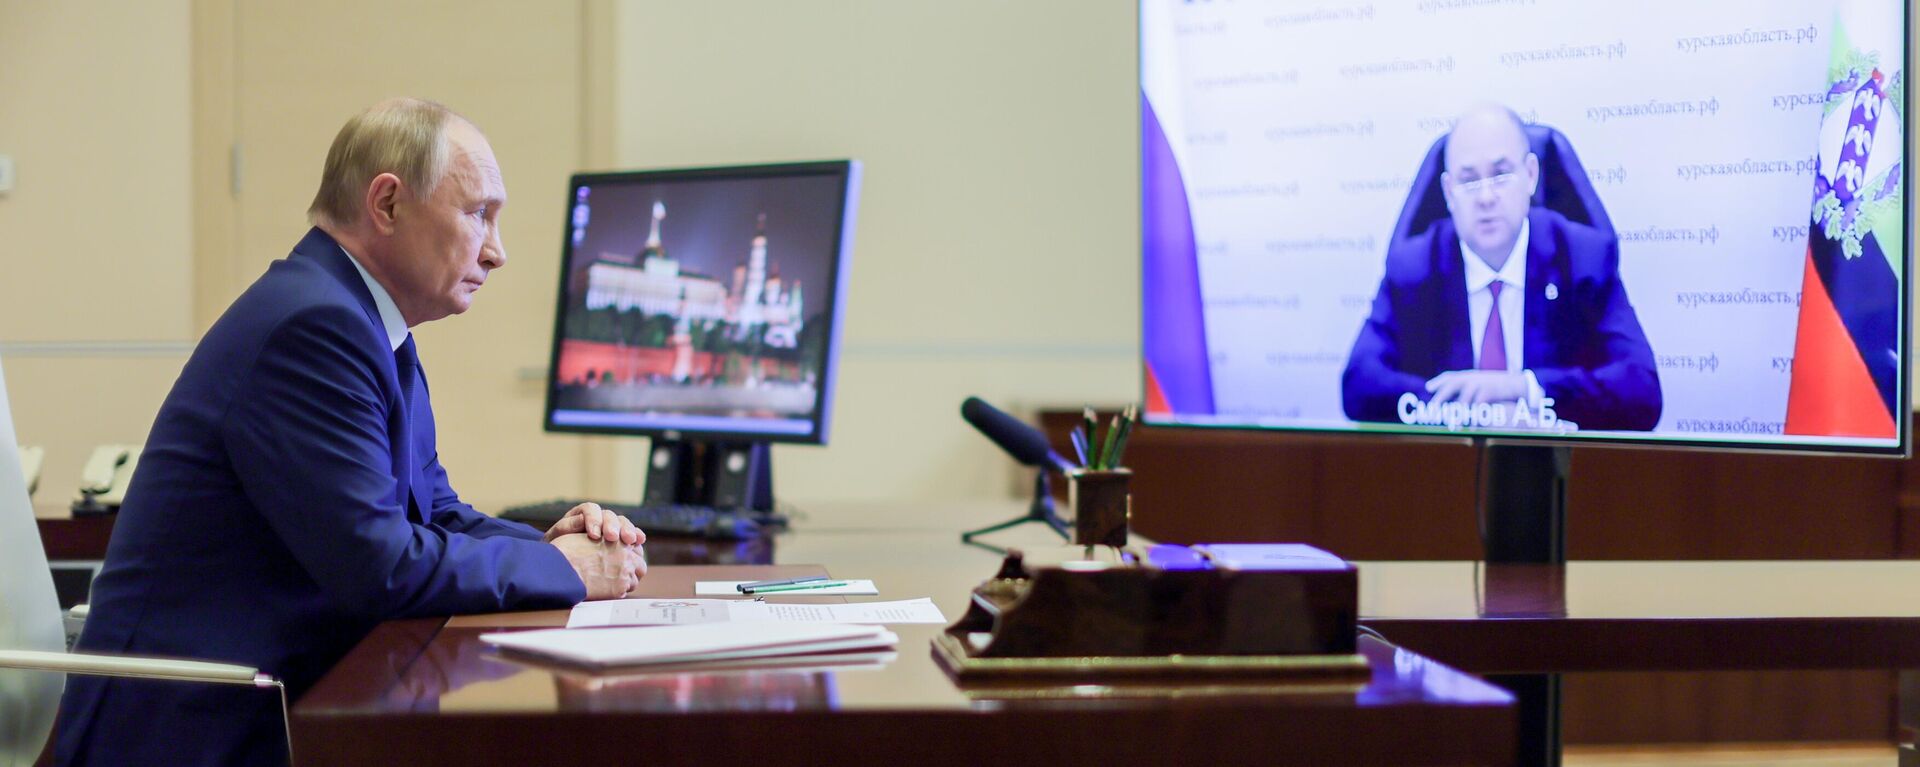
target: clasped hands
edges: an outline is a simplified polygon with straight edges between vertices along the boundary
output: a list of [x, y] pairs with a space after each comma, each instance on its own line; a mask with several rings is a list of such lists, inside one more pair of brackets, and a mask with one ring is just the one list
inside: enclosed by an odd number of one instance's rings
[[620, 598], [635, 588], [648, 570], [641, 545], [647, 536], [629, 520], [594, 503], [583, 503], [570, 510], [545, 533], [545, 540], [560, 550], [582, 580], [589, 600]]
[[1490, 403], [1511, 403], [1530, 396], [1528, 380], [1523, 373], [1498, 370], [1455, 370], [1440, 373], [1427, 381], [1424, 386], [1430, 394], [1429, 405], [1455, 401], [1467, 404]]

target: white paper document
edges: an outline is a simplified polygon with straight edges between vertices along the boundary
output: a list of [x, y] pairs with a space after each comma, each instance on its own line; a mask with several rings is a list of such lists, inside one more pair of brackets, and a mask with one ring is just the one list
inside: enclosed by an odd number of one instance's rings
[[619, 626], [674, 625], [731, 622], [823, 623], [847, 624], [946, 623], [945, 617], [928, 598], [898, 601], [834, 604], [807, 604], [773, 603], [751, 600], [634, 598], [581, 603], [572, 609], [567, 628]]
[[[845, 580], [846, 585], [822, 588], [813, 588], [784, 592], [771, 592], [763, 596], [789, 595], [796, 596], [876, 595], [880, 593], [872, 580]], [[740, 584], [749, 583], [753, 581], [697, 581], [695, 593], [701, 596], [756, 596], [743, 594], [737, 588]]]
[[[897, 659], [898, 653], [890, 647], [883, 649], [870, 649], [714, 660], [698, 659], [663, 663], [649, 662], [642, 664], [583, 664], [593, 666], [590, 673], [583, 678], [599, 684], [616, 683], [628, 677], [610, 667], [631, 665], [633, 674], [704, 673], [742, 670], [815, 672], [820, 671], [849, 672], [883, 669]], [[487, 656], [502, 663], [523, 660], [515, 657], [525, 651], [511, 650], [499, 656]]]
[[898, 601], [831, 604], [801, 604], [752, 601], [730, 601], [732, 620], [801, 623], [833, 623], [852, 624], [945, 623], [946, 619], [929, 598]]
[[585, 602], [573, 607], [566, 628], [616, 626], [674, 625], [725, 622], [730, 620], [727, 600], [691, 599], [628, 598], [624, 599]]
[[843, 656], [865, 661], [890, 653], [899, 640], [894, 633], [874, 626], [710, 624], [706, 625], [623, 628], [583, 631], [556, 629], [482, 634], [482, 640], [507, 649], [572, 663], [593, 666], [719, 662], [766, 658], [803, 657], [812, 662]]

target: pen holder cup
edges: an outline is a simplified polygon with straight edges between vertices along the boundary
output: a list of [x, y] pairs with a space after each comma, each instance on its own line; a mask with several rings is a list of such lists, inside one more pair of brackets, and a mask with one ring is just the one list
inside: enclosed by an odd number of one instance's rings
[[1074, 543], [1078, 545], [1104, 545], [1118, 547], [1127, 545], [1131, 505], [1130, 484], [1132, 473], [1130, 469], [1122, 468], [1113, 470], [1097, 470], [1075, 469], [1067, 472], [1069, 502], [1074, 514]]

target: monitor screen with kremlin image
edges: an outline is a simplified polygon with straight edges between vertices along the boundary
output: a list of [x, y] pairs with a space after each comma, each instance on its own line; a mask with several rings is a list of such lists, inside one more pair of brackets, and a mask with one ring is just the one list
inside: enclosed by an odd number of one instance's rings
[[1739, 0], [1579, 2], [1556, 0], [1380, 0], [1312, 3], [1139, 0], [1143, 389], [1148, 423], [1179, 426], [1897, 454], [1909, 450], [1911, 214], [1905, 202], [1910, 14], [1905, 0]]
[[548, 431], [602, 433], [686, 439], [825, 443], [829, 429], [838, 339], [859, 178], [857, 162], [828, 162], [574, 175], [571, 182], [546, 408]]

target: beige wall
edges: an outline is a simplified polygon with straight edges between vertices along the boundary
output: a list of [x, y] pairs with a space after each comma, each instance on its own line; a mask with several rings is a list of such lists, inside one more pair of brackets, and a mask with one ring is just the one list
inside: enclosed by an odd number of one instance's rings
[[[488, 506], [547, 497], [578, 496], [584, 491], [583, 438], [545, 435], [541, 428], [542, 388], [524, 370], [546, 364], [563, 219], [566, 176], [582, 162], [583, 3], [552, 2], [391, 3], [374, 0], [319, 3], [241, 3], [235, 16], [234, 134], [242, 149], [235, 250], [226, 269], [233, 292], [252, 282], [271, 260], [283, 257], [308, 228], [305, 218], [329, 143], [345, 118], [383, 97], [408, 94], [439, 100], [466, 114], [485, 130], [498, 156], [510, 197], [501, 219], [508, 265], [493, 276], [468, 313], [414, 329], [434, 395], [441, 457], [462, 496]], [[223, 307], [232, 293], [212, 299]]]
[[21, 188], [0, 200], [0, 255], [14, 279], [0, 281], [0, 335], [23, 438], [49, 446], [48, 478], [73, 475], [91, 443], [141, 440], [192, 339], [306, 227], [302, 219], [330, 134], [351, 111], [395, 92], [437, 97], [472, 115], [492, 137], [513, 197], [504, 225], [511, 261], [468, 315], [419, 329], [441, 423], [443, 457], [466, 496], [496, 502], [578, 493], [637, 496], [643, 441], [545, 436], [539, 414], [566, 175], [576, 168], [642, 167], [854, 156], [868, 163], [832, 445], [778, 450], [778, 490], [787, 501], [1004, 494], [1015, 472], [955, 415], [959, 399], [974, 393], [1016, 410], [1043, 403], [1116, 402], [1135, 396], [1132, 15], [1124, 2], [759, 4], [749, 16], [697, 2], [384, 3], [365, 0], [317, 5], [200, 0], [98, 6], [33, 0], [0, 6], [0, 151], [16, 156]]
[[99, 4], [38, 0], [0, 2], [0, 152], [13, 157], [19, 179], [12, 193], [0, 194], [0, 349], [20, 440], [48, 449], [39, 501], [57, 502], [72, 495], [85, 454], [98, 442], [140, 442], [191, 340], [192, 258], [190, 143], [191, 38], [188, 0]]
[[[788, 502], [1005, 495], [1017, 479], [1008, 461], [956, 417], [958, 401], [973, 393], [1015, 410], [1137, 397], [1134, 22], [1130, 3], [1104, 0], [714, 4], [689, 0], [430, 3], [341, 2], [316, 5], [199, 0], [99, 4], [12, 0], [0, 4], [0, 151], [16, 158], [20, 186], [0, 199], [0, 343], [22, 439], [50, 448], [42, 501], [70, 495], [77, 468], [92, 443], [139, 440], [197, 333], [297, 235], [329, 136], [346, 115], [380, 97], [402, 92], [440, 98], [475, 117], [492, 137], [513, 198], [504, 222], [511, 261], [469, 314], [419, 330], [441, 420], [443, 457], [467, 496], [494, 503], [562, 495], [637, 496], [643, 441], [544, 435], [538, 426], [567, 173], [577, 170], [856, 157], [867, 163], [832, 445], [777, 449], [777, 489]], [[229, 189], [230, 147], [240, 146], [239, 195]]]
[[406, 93], [441, 99], [472, 116], [492, 136], [514, 199], [503, 219], [510, 262], [467, 316], [420, 328], [422, 355], [435, 388], [443, 458], [465, 495], [491, 504], [588, 492], [606, 472], [587, 438], [546, 436], [539, 428], [541, 391], [527, 371], [545, 363], [565, 176], [582, 163], [583, 20], [589, 3], [269, 3], [211, 0], [93, 4], [13, 0], [0, 4], [0, 151], [16, 158], [20, 186], [0, 202], [0, 347], [22, 441], [49, 448], [40, 501], [57, 503], [72, 494], [79, 467], [92, 444], [142, 441], [193, 340], [271, 260], [283, 256], [306, 227], [303, 217], [331, 134], [350, 113], [384, 96]]
[[8, 275], [0, 284], [0, 317], [7, 341], [176, 340], [187, 339], [190, 301], [189, 126], [190, 43], [186, 0], [115, 5], [46, 0], [10, 0], [0, 6], [0, 152], [13, 155], [19, 180], [14, 191], [0, 198], [0, 250]]
[[[615, 12], [614, 163], [632, 168], [854, 157], [866, 163], [832, 445], [776, 449], [776, 492], [790, 502], [859, 498], [919, 499], [1006, 493], [1011, 464], [958, 418], [958, 403], [970, 393], [1007, 407], [1128, 401], [1136, 397], [1137, 274], [1134, 25], [1131, 3], [1102, 0], [947, 3], [847, 0], [837, 2], [728, 4], [689, 2], [623, 2]], [[637, 465], [638, 448], [626, 448], [620, 467]]]

